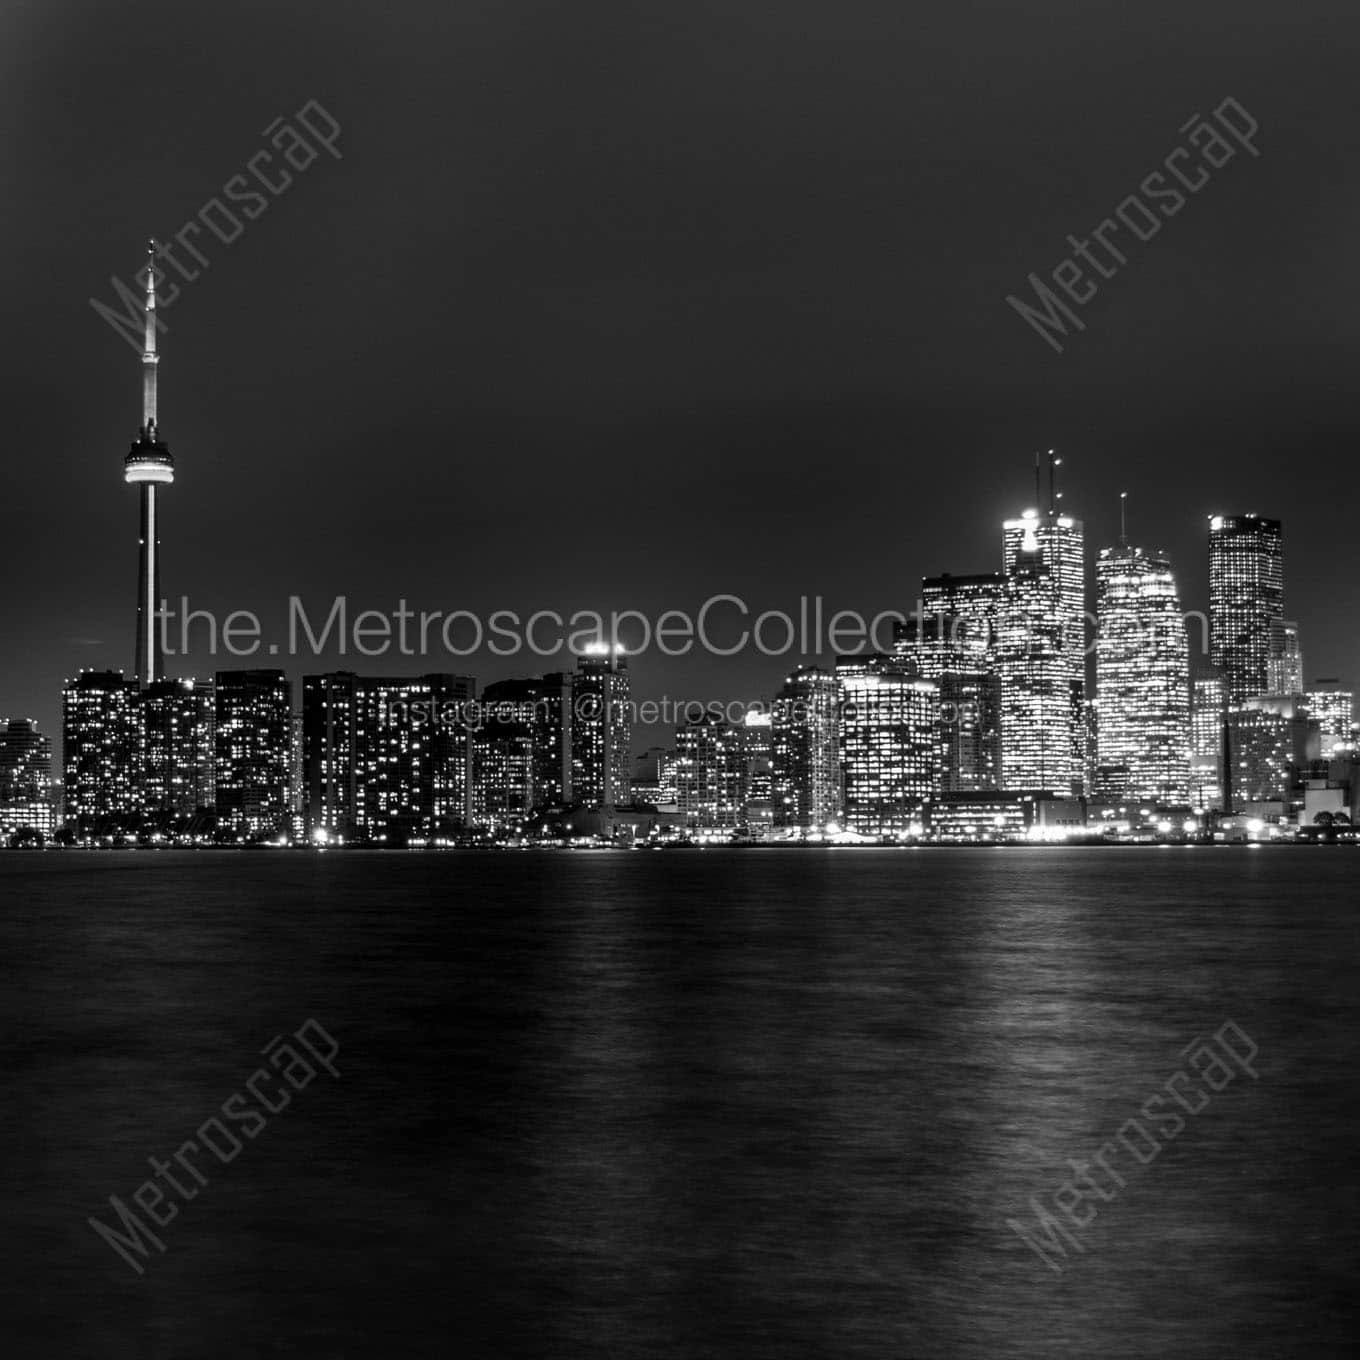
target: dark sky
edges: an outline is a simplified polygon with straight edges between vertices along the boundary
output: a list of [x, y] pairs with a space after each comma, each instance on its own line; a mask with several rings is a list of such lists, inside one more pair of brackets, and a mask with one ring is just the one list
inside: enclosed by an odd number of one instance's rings
[[[1033, 450], [1055, 445], [1066, 459], [1067, 508], [1085, 518], [1091, 549], [1117, 535], [1117, 491], [1129, 489], [1132, 539], [1170, 551], [1189, 607], [1205, 602], [1205, 514], [1252, 510], [1285, 520], [1287, 612], [1300, 619], [1308, 676], [1360, 677], [1354, 548], [1360, 277], [1354, 5], [1051, 3], [535, 3], [128, 5], [11, 0], [0, 19], [6, 453], [0, 714], [34, 716], [55, 732], [62, 679], [82, 667], [132, 665], [137, 507], [119, 466], [140, 417], [138, 359], [88, 305], [137, 268], [147, 235], [171, 235], [265, 144], [265, 126], [316, 98], [342, 123], [341, 161], [322, 156], [231, 245], [202, 240], [210, 265], [164, 315], [161, 421], [179, 468], [164, 510], [164, 589], [207, 609], [249, 609], [281, 625], [288, 598], [434, 609], [693, 609], [714, 591], [742, 595], [757, 612], [821, 593], [832, 609], [910, 606], [922, 573], [995, 569], [1002, 519], [1031, 501]], [[1004, 303], [1031, 270], [1046, 273], [1185, 138], [1180, 125], [1233, 95], [1261, 122], [1259, 160], [1240, 153], [1147, 245], [1124, 241], [1129, 260], [1080, 313], [1088, 326], [1056, 354]], [[792, 663], [752, 656], [635, 663], [636, 690], [682, 697], [767, 695]], [[370, 671], [470, 670], [484, 680], [552, 667], [535, 659], [458, 661], [442, 656], [356, 664]]]

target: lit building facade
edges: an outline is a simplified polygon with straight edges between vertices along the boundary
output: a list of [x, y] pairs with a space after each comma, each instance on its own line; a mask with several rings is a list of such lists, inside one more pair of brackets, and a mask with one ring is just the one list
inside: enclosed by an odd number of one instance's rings
[[280, 669], [219, 670], [215, 679], [215, 766], [218, 838], [235, 843], [255, 843], [288, 834], [290, 817], [291, 727], [292, 685]]
[[1304, 709], [1308, 716], [1318, 723], [1320, 734], [1321, 756], [1325, 759], [1342, 750], [1350, 749], [1354, 744], [1354, 692], [1340, 690], [1313, 690], [1303, 693]]
[[1195, 673], [1192, 680], [1191, 731], [1191, 804], [1197, 811], [1222, 810], [1224, 805], [1223, 768], [1224, 726], [1226, 714], [1226, 687], [1223, 675], [1212, 668], [1203, 668]]
[[1283, 573], [1281, 521], [1249, 515], [1213, 516], [1209, 523], [1210, 646], [1212, 664], [1224, 674], [1227, 706], [1234, 707], [1269, 691], [1268, 663], [1283, 613]]
[[838, 823], [841, 813], [841, 789], [839, 755], [839, 687], [835, 676], [814, 666], [799, 667], [787, 678], [773, 703], [771, 732], [772, 822], [775, 828], [806, 833], [821, 833], [830, 824]]
[[63, 693], [63, 786], [66, 823], [78, 837], [134, 829], [141, 811], [140, 786], [142, 737], [137, 683], [120, 671], [84, 671], [68, 683]]
[[320, 843], [352, 841], [359, 835], [357, 732], [359, 719], [358, 676], [347, 671], [303, 676], [302, 735], [307, 837]]
[[1319, 725], [1307, 717], [1301, 696], [1262, 696], [1227, 710], [1227, 724], [1231, 765], [1230, 789], [1233, 812], [1243, 812], [1250, 804], [1271, 803], [1287, 804], [1292, 789], [1307, 767], [1320, 758]]
[[148, 819], [161, 820], [188, 819], [215, 807], [215, 698], [212, 684], [188, 679], [162, 679], [144, 687], [138, 695], [143, 743], [141, 765], [141, 810]]
[[50, 737], [41, 733], [33, 720], [12, 719], [0, 724], [0, 807], [0, 838], [7, 839], [21, 833], [36, 833], [45, 839], [51, 836], [55, 828], [55, 812], [52, 801], [52, 745]]
[[571, 800], [589, 809], [605, 809], [628, 804], [630, 797], [632, 726], [632, 703], [627, 659], [620, 647], [602, 643], [590, 647], [579, 659], [572, 681], [571, 720]]
[[1295, 695], [1304, 692], [1304, 667], [1297, 621], [1281, 619], [1272, 627], [1266, 677], [1266, 693], [1276, 695]]
[[1097, 561], [1096, 697], [1099, 768], [1124, 767], [1128, 779], [1118, 796], [1180, 806], [1188, 804], [1190, 796], [1191, 727], [1188, 641], [1176, 583], [1168, 560], [1135, 547], [1102, 548]]
[[701, 832], [735, 834], [744, 828], [748, 789], [748, 761], [741, 730], [715, 717], [705, 715], [676, 729], [674, 773], [677, 809], [687, 829]]
[[1050, 515], [1042, 519], [1032, 510], [1019, 520], [1005, 522], [1006, 548], [1014, 544], [1014, 556], [1009, 558], [997, 640], [997, 661], [1001, 699], [1001, 787], [1010, 791], [1039, 790], [1078, 795], [1084, 791], [1086, 773], [1084, 655], [1084, 613], [1079, 583], [1084, 550], [1081, 524], [1067, 516]]
[[487, 685], [483, 693], [482, 713], [484, 722], [494, 723], [498, 718], [523, 724], [532, 744], [534, 806], [540, 808], [560, 806], [572, 801], [571, 723], [571, 676], [557, 671], [540, 677], [505, 680]]
[[938, 683], [922, 679], [899, 655], [865, 654], [838, 658], [835, 673], [841, 700], [839, 735], [843, 820], [847, 830], [869, 837], [899, 838], [922, 833], [924, 809], [941, 790], [940, 695]]

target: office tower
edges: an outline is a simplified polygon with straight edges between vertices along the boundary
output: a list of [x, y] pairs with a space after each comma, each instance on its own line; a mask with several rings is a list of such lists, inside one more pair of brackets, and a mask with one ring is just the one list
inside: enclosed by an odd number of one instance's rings
[[169, 450], [160, 437], [157, 414], [157, 374], [159, 359], [156, 346], [155, 241], [148, 245], [144, 349], [142, 359], [143, 384], [142, 421], [138, 434], [123, 462], [125, 482], [140, 487], [139, 580], [137, 614], [137, 636], [134, 674], [142, 686], [162, 678], [162, 642], [156, 614], [161, 602], [160, 579], [160, 522], [158, 512], [158, 487], [173, 483], [175, 465]]
[[748, 789], [747, 754], [740, 730], [713, 716], [704, 716], [677, 728], [676, 733], [674, 778], [676, 790], [676, 806], [687, 828], [703, 832], [733, 834], [743, 828]]
[[507, 706], [514, 711], [513, 718], [526, 724], [533, 748], [533, 785], [535, 806], [541, 808], [561, 806], [571, 800], [571, 676], [556, 671], [540, 677], [499, 681], [485, 686], [481, 708], [483, 721], [491, 722]]
[[912, 620], [920, 629], [928, 620], [941, 619], [946, 621], [936, 628], [933, 637], [936, 645], [948, 643], [956, 660], [955, 669], [976, 671], [995, 661], [1001, 607], [1005, 596], [1006, 575], [999, 573], [955, 575], [949, 573], [923, 579], [920, 608]]
[[1227, 725], [1231, 767], [1231, 790], [1232, 812], [1242, 812], [1252, 803], [1287, 803], [1294, 784], [1320, 755], [1319, 724], [1308, 717], [1301, 696], [1259, 696], [1227, 711]]
[[356, 760], [358, 775], [358, 821], [361, 837], [379, 845], [395, 845], [451, 838], [468, 824], [472, 810], [470, 732], [469, 714], [475, 703], [475, 679], [446, 673], [410, 678], [362, 678], [357, 685]]
[[339, 672], [304, 677], [302, 722], [307, 836], [316, 843], [355, 842], [394, 846], [448, 839], [463, 830], [472, 814], [471, 721], [477, 716], [475, 681], [470, 677], [436, 673], [418, 677], [378, 678]]
[[763, 838], [773, 825], [772, 738], [773, 714], [752, 709], [745, 714], [739, 734], [745, 759], [746, 803], [742, 829], [752, 837]]
[[1191, 743], [1188, 639], [1176, 584], [1169, 562], [1162, 556], [1123, 544], [1100, 550], [1097, 563], [1096, 703], [1098, 712], [1098, 768], [1126, 768], [1128, 775], [1125, 797], [1173, 805], [1188, 804]]
[[66, 824], [80, 838], [135, 829], [140, 810], [141, 714], [137, 699], [137, 683], [120, 671], [82, 671], [78, 677], [68, 682], [63, 693], [63, 780]]
[[291, 762], [292, 686], [282, 671], [274, 669], [217, 671], [215, 685], [216, 808], [219, 839], [240, 843], [257, 843], [287, 834], [289, 819], [289, 785]]
[[141, 767], [141, 807], [146, 818], [162, 821], [190, 818], [215, 806], [215, 702], [212, 684], [188, 679], [161, 679], [146, 685], [139, 691], [143, 745]]
[[920, 678], [900, 656], [872, 653], [837, 658], [835, 673], [841, 696], [839, 739], [844, 824], [848, 830], [864, 836], [898, 838], [923, 832], [923, 809], [940, 791], [940, 700], [938, 684]]
[[[992, 577], [998, 590], [984, 631], [979, 631], [981, 617], [946, 613], [944, 599], [936, 597], [934, 614], [911, 618], [897, 628], [893, 653], [903, 658], [922, 679], [933, 681], [939, 686], [942, 793], [972, 792], [999, 789], [1001, 773], [1001, 691], [993, 630], [997, 605], [1004, 590], [1004, 578]], [[932, 591], [929, 579], [923, 586], [923, 598]]]
[[318, 843], [353, 841], [358, 834], [359, 819], [357, 754], [358, 694], [359, 678], [350, 671], [303, 676], [302, 735], [307, 837]]
[[1349, 691], [1312, 689], [1303, 694], [1303, 707], [1307, 715], [1318, 723], [1320, 732], [1321, 758], [1328, 758], [1339, 748], [1344, 750], [1354, 746], [1354, 693]]
[[1209, 667], [1201, 667], [1192, 679], [1191, 732], [1191, 805], [1200, 811], [1224, 809], [1223, 761], [1226, 708], [1226, 689], [1223, 674]]
[[52, 758], [51, 738], [39, 732], [36, 722], [28, 719], [10, 719], [0, 732], [0, 837], [7, 839], [23, 833], [35, 833], [45, 839], [55, 830], [55, 815], [51, 798]]
[[842, 809], [839, 760], [839, 688], [835, 676], [813, 666], [801, 666], [787, 677], [772, 706], [771, 742], [773, 826], [817, 834], [838, 821]]
[[1272, 624], [1266, 678], [1266, 693], [1274, 695], [1294, 695], [1304, 692], [1303, 661], [1299, 637], [1299, 624], [1295, 621], [1281, 619]]
[[599, 643], [591, 645], [579, 658], [577, 669], [572, 678], [571, 749], [572, 800], [590, 809], [610, 808], [628, 804], [631, 769], [632, 706], [627, 659], [621, 646]]
[[[1001, 788], [1010, 791], [1047, 791], [1064, 794], [1080, 793], [1084, 785], [1084, 687], [1073, 678], [1073, 666], [1065, 645], [1065, 602], [1060, 586], [1034, 531], [1025, 536], [1008, 572], [997, 640], [997, 662], [1001, 695]], [[1029, 520], [1033, 531], [1038, 521]]]
[[1213, 516], [1209, 523], [1210, 638], [1211, 662], [1224, 673], [1227, 705], [1231, 708], [1269, 691], [1268, 663], [1277, 628], [1282, 622], [1283, 591], [1282, 534], [1280, 521], [1251, 515]]
[[535, 752], [530, 723], [523, 719], [501, 717], [485, 721], [471, 733], [473, 807], [472, 824], [496, 835], [522, 832], [536, 805], [534, 774]]
[[[1079, 795], [1084, 791], [1087, 760], [1085, 684], [1086, 639], [1084, 528], [1081, 521], [1059, 511], [1060, 494], [1056, 489], [1056, 469], [1061, 461], [1050, 454], [1050, 486], [1047, 510], [1030, 509], [1003, 523], [1003, 568], [1007, 583], [998, 628], [998, 658], [1002, 697], [1002, 787], [1010, 790], [1032, 788]], [[1036, 462], [1036, 491], [1040, 472]]]

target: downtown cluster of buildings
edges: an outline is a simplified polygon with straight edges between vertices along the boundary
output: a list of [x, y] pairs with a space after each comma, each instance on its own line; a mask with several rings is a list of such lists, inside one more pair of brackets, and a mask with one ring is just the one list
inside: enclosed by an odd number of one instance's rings
[[1355, 808], [1353, 695], [1335, 686], [1306, 686], [1297, 625], [1285, 619], [1281, 523], [1249, 514], [1210, 520], [1208, 638], [1193, 638], [1169, 560], [1121, 538], [1095, 555], [1095, 615], [1087, 614], [1087, 555], [1082, 521], [1063, 512], [1051, 453], [1047, 509], [1031, 508], [1003, 523], [999, 572], [925, 579], [915, 613], [898, 626], [891, 651], [841, 656], [832, 667], [800, 666], [772, 699], [735, 722], [706, 712], [634, 762], [629, 658], [603, 641], [578, 658], [575, 670], [478, 686], [472, 676], [439, 673], [398, 679], [339, 672], [304, 676], [298, 692], [282, 669], [219, 670], [211, 681], [165, 678], [158, 630], [160, 490], [173, 482], [174, 461], [158, 430], [154, 274], [147, 270], [142, 426], [124, 461], [125, 481], [139, 488], [140, 542], [135, 673], [85, 670], [64, 688], [61, 799], [53, 799], [51, 741], [26, 719], [0, 725], [0, 838], [108, 843], [445, 845], [545, 839], [996, 841], [1099, 835], [1133, 839], [1278, 835], [1281, 828], [1348, 827]]

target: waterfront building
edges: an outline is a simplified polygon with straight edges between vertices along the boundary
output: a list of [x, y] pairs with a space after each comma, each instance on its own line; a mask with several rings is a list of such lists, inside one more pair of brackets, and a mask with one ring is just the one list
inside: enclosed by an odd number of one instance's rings
[[1252, 514], [1226, 516], [1217, 514], [1209, 520], [1210, 661], [1224, 673], [1227, 706], [1235, 707], [1270, 690], [1268, 669], [1273, 639], [1278, 639], [1283, 609], [1282, 523]]
[[140, 814], [141, 756], [142, 748], [141, 715], [136, 681], [120, 671], [83, 671], [66, 685], [63, 694], [63, 782], [65, 822], [78, 837], [134, 830]]
[[896, 838], [922, 834], [924, 809], [940, 790], [940, 693], [938, 683], [920, 678], [914, 668], [900, 656], [872, 653], [837, 658], [835, 674], [840, 691], [841, 713], [839, 736], [844, 828], [860, 836]]
[[692, 831], [733, 835], [743, 828], [748, 788], [747, 754], [740, 730], [713, 716], [703, 716], [676, 729], [674, 778], [676, 793], [675, 802], [684, 826]]
[[788, 676], [773, 703], [771, 733], [772, 824], [775, 828], [804, 833], [823, 833], [828, 826], [836, 826], [841, 813], [841, 788], [839, 758], [839, 688], [835, 676], [815, 666], [801, 666]]
[[217, 672], [214, 698], [216, 807], [219, 839], [235, 843], [256, 843], [288, 835], [290, 797], [292, 685], [282, 671], [275, 669], [249, 669]]
[[571, 800], [589, 809], [608, 809], [628, 804], [630, 796], [632, 721], [632, 703], [627, 659], [621, 646], [600, 643], [591, 645], [578, 659], [578, 667], [572, 678], [571, 721]]
[[1178, 806], [1189, 802], [1191, 735], [1188, 641], [1176, 583], [1166, 558], [1123, 544], [1100, 550], [1097, 563], [1096, 695], [1099, 769], [1123, 768], [1128, 781], [1115, 795]]
[[145, 819], [159, 821], [191, 818], [215, 807], [215, 701], [213, 684], [189, 679], [161, 679], [144, 686], [138, 694], [142, 739], [140, 809]]
[[50, 737], [40, 732], [36, 723], [30, 719], [0, 720], [0, 845], [17, 835], [35, 833], [46, 840], [55, 829], [55, 812], [52, 800], [52, 745]]

